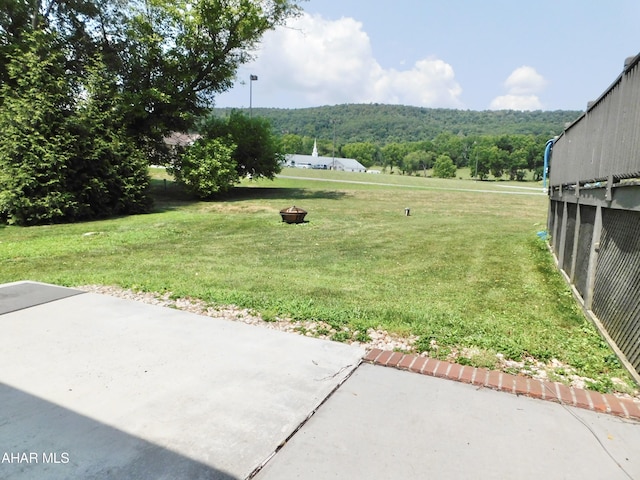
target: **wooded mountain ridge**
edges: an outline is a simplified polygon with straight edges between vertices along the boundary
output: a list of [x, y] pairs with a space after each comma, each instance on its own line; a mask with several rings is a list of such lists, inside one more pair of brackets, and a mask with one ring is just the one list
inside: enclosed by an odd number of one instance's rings
[[[479, 111], [380, 104], [345, 104], [341, 105], [295, 109], [267, 108], [240, 109], [245, 113], [270, 120], [275, 135], [294, 134], [321, 139], [333, 139], [335, 134], [337, 143], [371, 142], [381, 146], [393, 142], [409, 142], [429, 140], [442, 133], [466, 136], [500, 135], [507, 134], [539, 135], [551, 138], [561, 133], [567, 124], [577, 119], [583, 112], [562, 110], [548, 111], [519, 111], [511, 110]], [[233, 109], [225, 108], [216, 108], [213, 115], [227, 116]]]

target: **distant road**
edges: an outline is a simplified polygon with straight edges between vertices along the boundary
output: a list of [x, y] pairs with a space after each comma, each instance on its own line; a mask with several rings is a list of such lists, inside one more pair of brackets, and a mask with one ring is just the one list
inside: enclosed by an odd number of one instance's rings
[[541, 188], [529, 187], [509, 186], [497, 185], [502, 188], [511, 188], [520, 189], [526, 191], [504, 191], [496, 190], [476, 189], [454, 188], [412, 185], [404, 185], [385, 183], [358, 181], [304, 177], [281, 175], [277, 175], [278, 178], [289, 179], [297, 179], [310, 181], [327, 182], [353, 184], [387, 186], [392, 187], [420, 189], [450, 191], [471, 192], [496, 194], [517, 195], [547, 196], [543, 193]]

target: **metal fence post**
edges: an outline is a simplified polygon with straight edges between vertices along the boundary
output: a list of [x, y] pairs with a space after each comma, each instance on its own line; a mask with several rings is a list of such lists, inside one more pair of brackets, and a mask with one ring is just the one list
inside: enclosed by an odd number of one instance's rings
[[572, 259], [570, 267], [570, 272], [567, 272], [569, 276], [571, 283], [575, 285], [576, 262], [577, 264], [578, 248], [580, 235], [581, 223], [581, 216], [580, 205], [578, 202], [576, 205], [575, 229], [574, 233], [572, 249]]
[[602, 208], [599, 204], [596, 208], [596, 212], [593, 231], [592, 242], [590, 251], [587, 275], [586, 289], [584, 297], [584, 305], [587, 310], [591, 310], [593, 302], [596, 273], [598, 258], [598, 254], [600, 250], [600, 245], [602, 229]]
[[567, 203], [564, 199], [562, 202], [562, 207], [563, 211], [562, 216], [562, 225], [559, 226], [559, 248], [557, 249], [558, 261], [558, 266], [562, 269], [564, 262], [564, 256], [565, 248], [567, 233], [567, 222], [568, 210]]

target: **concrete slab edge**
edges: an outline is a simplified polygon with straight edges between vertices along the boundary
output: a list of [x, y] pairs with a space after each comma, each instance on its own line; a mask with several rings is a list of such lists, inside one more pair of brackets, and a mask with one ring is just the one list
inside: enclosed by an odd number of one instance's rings
[[54, 284], [47, 283], [33, 280], [19, 280], [17, 281], [9, 282], [0, 284], [0, 287], [8, 287], [20, 285], [29, 285], [47, 287], [51, 287], [63, 289], [67, 289], [72, 291], [76, 291], [79, 293], [85, 293], [84, 291], [71, 287], [67, 287]]
[[612, 415], [631, 420], [640, 421], [640, 403], [630, 399], [620, 398], [614, 395], [570, 387], [560, 383], [546, 381], [475, 367], [461, 365], [418, 355], [374, 349], [367, 353], [363, 360], [371, 364], [385, 366], [420, 374], [448, 379], [518, 395], [544, 400]]
[[62, 286], [27, 280], [23, 280], [4, 284], [0, 284], [0, 315], [26, 309], [37, 306], [53, 302], [77, 295], [86, 293], [84, 291]]
[[[315, 414], [333, 395], [356, 371], [363, 362], [362, 358], [358, 363], [354, 365], [350, 365], [344, 368], [353, 367], [337, 384], [329, 393], [325, 398], [321, 400], [318, 404], [294, 430], [284, 439], [270, 455], [247, 476], [245, 480], [249, 480], [255, 477], [276, 455], [291, 439]], [[345, 369], [342, 369], [335, 374], [335, 376], [339, 375]]]

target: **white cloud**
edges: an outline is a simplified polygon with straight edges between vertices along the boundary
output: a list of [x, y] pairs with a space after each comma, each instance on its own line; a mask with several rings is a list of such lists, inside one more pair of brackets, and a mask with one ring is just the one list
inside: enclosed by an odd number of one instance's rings
[[536, 70], [529, 66], [522, 66], [513, 71], [507, 79], [504, 84], [508, 89], [510, 94], [517, 95], [535, 94], [542, 90], [547, 84], [547, 82], [542, 75], [538, 74]]
[[496, 97], [490, 104], [490, 109], [535, 110], [544, 108], [538, 96], [538, 95], [547, 85], [547, 80], [533, 68], [529, 66], [522, 66], [513, 71], [506, 80], [504, 84], [508, 91], [506, 95]]
[[370, 40], [361, 23], [351, 18], [344, 17], [338, 20], [328, 20], [320, 16], [305, 14], [290, 21], [286, 27], [279, 28], [265, 36], [252, 67], [253, 71], [260, 72], [261, 88], [275, 94], [279, 91], [290, 92], [300, 95], [308, 102], [314, 104], [365, 103], [396, 103], [432, 107], [462, 107], [460, 97], [462, 90], [455, 78], [453, 68], [444, 61], [434, 58], [420, 60], [408, 69], [399, 70], [382, 68], [374, 57]]
[[403, 71], [389, 70], [380, 71], [373, 85], [373, 89], [367, 93], [373, 102], [406, 104], [423, 106], [460, 107], [462, 103], [458, 100], [462, 90], [455, 80], [455, 75], [452, 67], [440, 59], [425, 59], [417, 62], [412, 69]]

